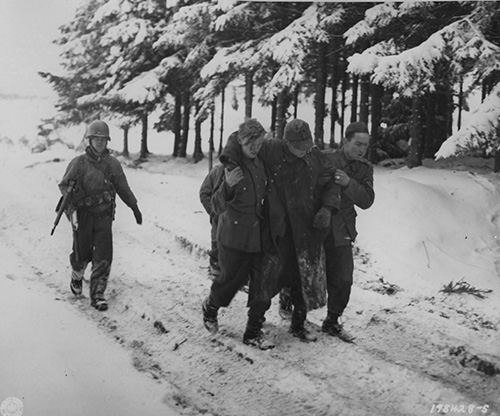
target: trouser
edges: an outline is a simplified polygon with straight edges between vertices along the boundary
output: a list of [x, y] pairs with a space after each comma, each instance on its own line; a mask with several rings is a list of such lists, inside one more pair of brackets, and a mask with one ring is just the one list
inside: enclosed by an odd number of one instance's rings
[[218, 248], [217, 241], [212, 239], [211, 244], [211, 249], [209, 253], [209, 261], [211, 266], [217, 268], [219, 268], [218, 254]]
[[73, 235], [73, 250], [70, 256], [70, 262], [73, 270], [72, 274], [73, 278], [82, 278], [86, 267], [89, 262], [92, 262], [92, 269], [90, 279], [90, 297], [92, 300], [104, 298], [104, 293], [106, 289], [111, 267], [113, 251], [112, 238], [112, 216], [108, 215], [96, 216], [89, 213], [80, 211], [78, 214], [78, 228]]
[[335, 242], [331, 231], [325, 240], [324, 245], [326, 261], [327, 290], [328, 294], [328, 315], [341, 316], [349, 301], [353, 279], [353, 254], [351, 245], [343, 246], [335, 246]]
[[212, 215], [210, 219], [211, 227], [211, 249], [209, 253], [209, 261], [211, 266], [215, 268], [219, 268], [218, 252], [217, 233], [217, 228], [218, 218], [216, 215]]
[[284, 237], [279, 239], [278, 246], [281, 267], [278, 280], [281, 286], [280, 297], [280, 301], [284, 300], [289, 296], [290, 301], [293, 306], [292, 319], [292, 326], [297, 327], [302, 327], [307, 315], [307, 309], [302, 290], [302, 285], [295, 246], [289, 226]]
[[258, 295], [259, 289], [262, 285], [262, 269], [263, 253], [249, 253], [219, 245], [219, 258], [220, 274], [213, 279], [209, 297], [209, 305], [215, 308], [224, 307], [228, 306], [240, 288], [242, 288], [249, 280], [249, 285], [248, 316], [251, 326], [259, 330], [265, 319], [265, 312], [270, 308], [271, 300]]

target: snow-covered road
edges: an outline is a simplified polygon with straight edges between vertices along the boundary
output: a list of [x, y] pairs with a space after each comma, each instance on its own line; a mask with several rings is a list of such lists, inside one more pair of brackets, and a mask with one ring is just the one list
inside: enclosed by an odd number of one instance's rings
[[[262, 352], [243, 345], [241, 339], [246, 317], [245, 293], [238, 294], [232, 306], [220, 314], [221, 333], [212, 338], [201, 324], [200, 303], [209, 288], [204, 251], [208, 246], [208, 222], [196, 197], [203, 171], [180, 174], [153, 174], [141, 170], [127, 169], [128, 180], [139, 198], [145, 221], [141, 227], [137, 226], [130, 211], [119, 203], [114, 229], [115, 253], [109, 288], [110, 310], [103, 314], [88, 308], [88, 298], [75, 300], [68, 291], [70, 230], [64, 218], [53, 237], [49, 237], [54, 205], [58, 196], [56, 186], [67, 162], [33, 164], [26, 169], [5, 161], [0, 168], [2, 196], [0, 239], [8, 267], [1, 289], [14, 299], [22, 296], [29, 299], [29, 289], [42, 292], [44, 297], [38, 304], [51, 315], [62, 308], [68, 313], [68, 327], [89, 335], [62, 343], [71, 351], [87, 339], [91, 342], [104, 330], [108, 335], [105, 341], [97, 342], [105, 356], [120, 345], [131, 357], [132, 365], [150, 376], [136, 391], [154, 384], [150, 391], [149, 414], [158, 414], [155, 406], [164, 400], [184, 414], [245, 415], [428, 415], [437, 404], [489, 406], [488, 414], [494, 414], [500, 407], [498, 375], [485, 375], [484, 367], [499, 370], [498, 317], [475, 313], [474, 302], [400, 292], [390, 296], [380, 292], [379, 277], [384, 277], [374, 266], [368, 254], [362, 251], [356, 260], [356, 282], [350, 307], [346, 314], [346, 325], [357, 337], [357, 345], [350, 345], [320, 334], [318, 343], [304, 344], [289, 336], [286, 323], [279, 318], [274, 304], [265, 325], [265, 331], [276, 344], [275, 350]], [[15, 324], [16, 315], [5, 312], [7, 334], [22, 335], [22, 329]], [[316, 331], [325, 311], [310, 313], [311, 328]], [[25, 375], [38, 362], [34, 354], [23, 358]], [[2, 333], [2, 344], [20, 359], [22, 350], [17, 351]], [[119, 385], [110, 386], [105, 397], [113, 397]], [[140, 396], [124, 388], [123, 395], [131, 398]], [[58, 391], [62, 382], [55, 377], [52, 388]], [[58, 363], [49, 357], [47, 361], [54, 371]], [[86, 376], [100, 378], [97, 369]], [[47, 355], [56, 351], [46, 345]], [[45, 401], [42, 392], [35, 400]], [[23, 383], [12, 375], [13, 383]], [[108, 414], [128, 414], [109, 410]]]

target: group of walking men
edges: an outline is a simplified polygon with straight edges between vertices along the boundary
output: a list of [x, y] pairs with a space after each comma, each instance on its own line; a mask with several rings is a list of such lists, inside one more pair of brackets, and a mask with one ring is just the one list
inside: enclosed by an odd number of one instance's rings
[[[237, 131], [231, 134], [219, 158], [221, 164], [212, 169], [200, 188], [200, 198], [209, 215], [212, 226], [212, 249], [210, 255], [210, 266], [215, 273], [209, 294], [202, 304], [204, 326], [212, 333], [218, 332], [218, 310], [229, 305], [239, 289], [248, 284], [248, 320], [242, 340], [263, 350], [273, 345], [263, 337], [262, 326], [273, 297], [280, 293], [280, 314], [291, 318], [290, 333], [304, 341], [313, 341], [317, 338], [305, 326], [307, 312], [327, 305], [327, 314], [322, 326], [322, 331], [349, 342], [353, 340], [338, 321], [349, 301], [353, 275], [353, 259], [352, 244], [357, 234], [355, 224], [355, 205], [363, 209], [370, 207], [374, 200], [373, 181], [373, 168], [364, 158], [370, 139], [365, 123], [355, 122], [346, 127], [342, 147], [334, 152], [324, 152], [315, 147], [309, 126], [305, 121], [296, 119], [286, 123], [283, 140], [269, 139], [263, 126], [256, 119], [249, 119], [240, 125]], [[88, 264], [92, 263], [90, 282], [90, 302], [93, 307], [102, 312], [108, 308], [105, 293], [112, 261], [112, 223], [114, 219], [116, 194], [130, 207], [138, 224], [142, 224], [142, 215], [119, 161], [110, 154], [107, 144], [110, 139], [108, 124], [98, 120], [89, 124], [85, 134], [87, 145], [85, 153], [73, 159], [69, 164], [59, 186], [63, 195], [71, 193], [66, 213], [73, 227], [73, 249], [70, 255], [72, 271], [70, 289], [76, 295], [81, 295], [84, 272]]]
[[256, 119], [249, 119], [240, 125], [238, 130], [231, 134], [219, 158], [221, 164], [215, 167], [204, 180], [200, 190], [200, 198], [209, 215], [212, 226], [212, 249], [210, 255], [210, 267], [215, 272], [209, 294], [202, 304], [204, 327], [212, 333], [218, 332], [218, 312], [221, 307], [228, 307], [238, 290], [248, 283], [248, 318], [243, 338], [243, 343], [263, 349], [272, 348], [273, 344], [264, 337], [262, 327], [273, 297], [280, 293], [280, 314], [291, 318], [290, 333], [304, 341], [316, 341], [316, 336], [305, 327], [307, 312], [327, 305], [327, 315], [322, 325], [322, 331], [350, 343], [354, 338], [344, 330], [339, 320], [349, 301], [353, 276], [353, 258], [352, 245], [357, 234], [355, 224], [355, 205], [363, 209], [370, 207], [374, 200], [373, 181], [373, 168], [364, 157], [370, 138], [366, 124], [357, 121], [347, 126], [341, 148], [334, 152], [322, 152], [314, 145], [309, 124], [296, 118], [285, 125], [283, 140], [269, 139], [263, 126]]

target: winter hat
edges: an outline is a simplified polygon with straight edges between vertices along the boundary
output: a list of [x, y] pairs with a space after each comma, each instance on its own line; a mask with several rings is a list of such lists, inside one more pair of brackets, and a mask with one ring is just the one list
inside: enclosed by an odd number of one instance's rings
[[242, 123], [239, 127], [238, 131], [238, 135], [239, 139], [243, 142], [250, 140], [254, 140], [264, 135], [265, 131], [264, 127], [255, 119], [249, 119]]
[[365, 122], [353, 122], [349, 124], [345, 130], [345, 137], [349, 139], [350, 138], [356, 133], [365, 133], [369, 134], [368, 128]]
[[287, 123], [284, 130], [284, 140], [288, 142], [295, 148], [299, 150], [303, 150], [308, 151], [313, 145], [313, 141], [311, 131], [307, 122], [299, 119], [294, 119]]

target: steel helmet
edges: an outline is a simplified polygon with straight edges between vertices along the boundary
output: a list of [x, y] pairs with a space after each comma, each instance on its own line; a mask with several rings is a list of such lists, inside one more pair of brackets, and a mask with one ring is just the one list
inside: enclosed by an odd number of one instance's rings
[[109, 128], [107, 124], [104, 122], [100, 120], [95, 120], [97, 121], [94, 121], [88, 125], [85, 133], [85, 137], [88, 138], [94, 136], [100, 137], [104, 137], [110, 140], [109, 132]]

